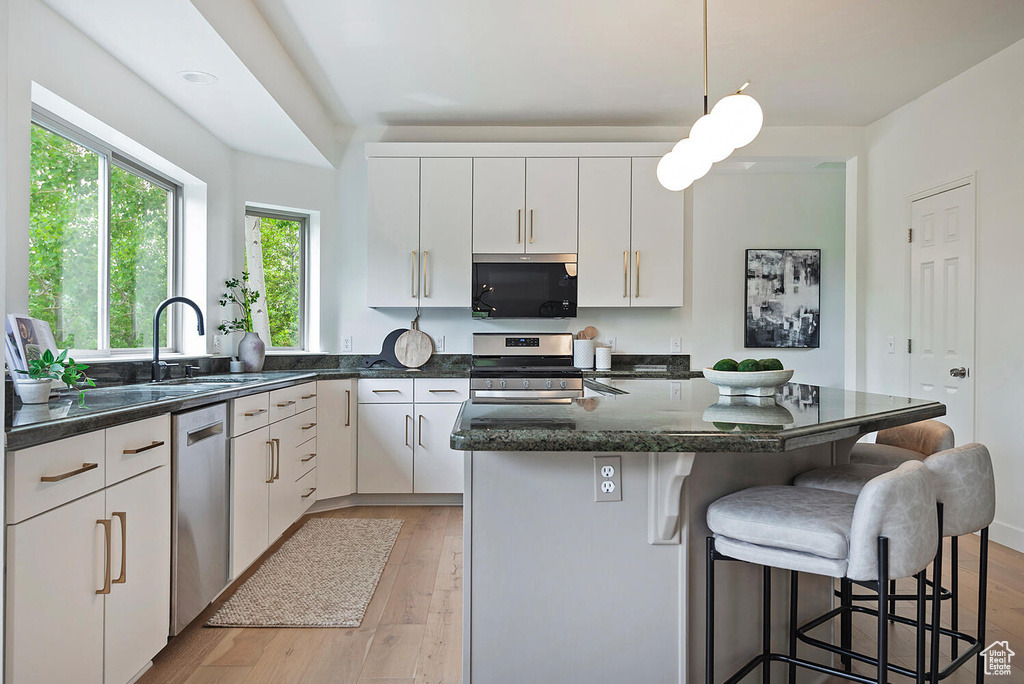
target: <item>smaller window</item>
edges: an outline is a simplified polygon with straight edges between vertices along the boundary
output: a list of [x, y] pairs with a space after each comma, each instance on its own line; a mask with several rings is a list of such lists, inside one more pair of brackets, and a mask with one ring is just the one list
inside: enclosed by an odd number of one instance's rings
[[296, 214], [274, 212], [249, 208], [246, 213], [247, 224], [256, 221], [255, 233], [259, 235], [258, 251], [250, 248], [250, 241], [246, 240], [247, 255], [246, 259], [250, 272], [254, 271], [253, 258], [259, 253], [265, 291], [262, 295], [265, 302], [271, 341], [266, 346], [273, 350], [305, 349], [306, 301], [306, 251], [309, 217]]

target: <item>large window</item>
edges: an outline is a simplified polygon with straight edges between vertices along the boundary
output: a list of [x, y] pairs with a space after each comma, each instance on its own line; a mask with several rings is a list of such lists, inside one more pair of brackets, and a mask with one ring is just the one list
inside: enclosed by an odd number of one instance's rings
[[[48, 321], [59, 346], [72, 348], [78, 352], [113, 353], [153, 347], [152, 316], [157, 305], [174, 292], [180, 188], [50, 114], [35, 110], [31, 130], [30, 243], [29, 268], [29, 315]], [[174, 346], [174, 315], [162, 319], [159, 344], [165, 348]]]
[[248, 223], [256, 222], [255, 230], [259, 236], [259, 250], [247, 253], [247, 264], [258, 252], [261, 256], [266, 306], [269, 325], [270, 337], [268, 348], [277, 349], [301, 349], [305, 347], [305, 306], [306, 302], [305, 267], [308, 217], [249, 208], [246, 213]]

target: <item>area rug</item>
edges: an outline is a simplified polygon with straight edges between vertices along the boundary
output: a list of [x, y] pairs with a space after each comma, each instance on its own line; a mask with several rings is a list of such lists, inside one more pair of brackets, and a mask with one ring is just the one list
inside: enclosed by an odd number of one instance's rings
[[207, 622], [207, 627], [359, 627], [400, 531], [402, 521], [387, 519], [357, 519], [311, 518], [269, 558], [254, 573]]

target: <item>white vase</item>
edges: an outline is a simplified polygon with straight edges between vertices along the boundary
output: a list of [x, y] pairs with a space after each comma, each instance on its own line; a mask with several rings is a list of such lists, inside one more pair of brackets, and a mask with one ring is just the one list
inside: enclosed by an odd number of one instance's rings
[[48, 402], [49, 398], [52, 381], [51, 379], [19, 379], [17, 383], [18, 392], [22, 402], [25, 404], [44, 404]]
[[257, 333], [253, 332], [246, 332], [238, 346], [238, 357], [243, 365], [244, 372], [258, 372], [262, 370], [265, 359], [265, 345]]

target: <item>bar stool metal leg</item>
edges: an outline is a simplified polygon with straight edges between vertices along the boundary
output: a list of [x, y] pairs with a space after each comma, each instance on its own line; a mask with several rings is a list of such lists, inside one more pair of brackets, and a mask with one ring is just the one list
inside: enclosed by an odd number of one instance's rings
[[767, 565], [763, 567], [763, 597], [762, 650], [764, 659], [762, 665], [762, 684], [770, 684], [771, 652], [771, 568]]
[[881, 536], [878, 540], [878, 645], [877, 684], [886, 684], [888, 673], [888, 584], [887, 578], [889, 574], [888, 553], [888, 539]]
[[[852, 646], [852, 600], [852, 582], [844, 577], [841, 581], [841, 605], [844, 609], [840, 619], [841, 625], [841, 647], [846, 651], [851, 650]], [[852, 672], [852, 658], [846, 654], [841, 657], [841, 663], [846, 672]]]
[[[959, 632], [958, 619], [958, 600], [959, 596], [958, 575], [959, 564], [958, 541], [958, 537], [951, 537], [951, 562], [950, 566], [951, 576], [951, 585], [950, 589], [951, 595], [951, 629], [955, 632]], [[959, 649], [958, 639], [952, 637], [951, 642], [951, 656], [954, 661], [957, 658]]]
[[715, 546], [713, 537], [709, 536], [706, 541], [706, 618], [705, 659], [706, 684], [713, 684], [714, 680], [714, 594], [715, 589], [714, 566]]
[[942, 581], [943, 541], [942, 531], [943, 521], [943, 508], [941, 503], [937, 505], [937, 514], [939, 531], [938, 538], [938, 546], [932, 572], [933, 585], [932, 596], [933, 594], [931, 629], [932, 628], [930, 668], [932, 684], [936, 684], [939, 680], [939, 656], [941, 617], [941, 606], [942, 602], [940, 596]]
[[[798, 573], [795, 571], [790, 571], [790, 610], [789, 633], [789, 654], [790, 658], [795, 659], [797, 655], [798, 604]], [[790, 662], [789, 667], [788, 678], [789, 684], [795, 684], [796, 680], [796, 665]]]
[[927, 665], [925, 643], [926, 621], [926, 573], [923, 569], [917, 576], [917, 606], [916, 617], [917, 621], [916, 664], [916, 684], [924, 684]]
[[[989, 536], [989, 528], [985, 527], [981, 531], [979, 582], [978, 627], [978, 642], [983, 650], [986, 643], [986, 624], [987, 595]], [[982, 684], [984, 677], [984, 659], [979, 651], [976, 662], [976, 677], [977, 684]]]

